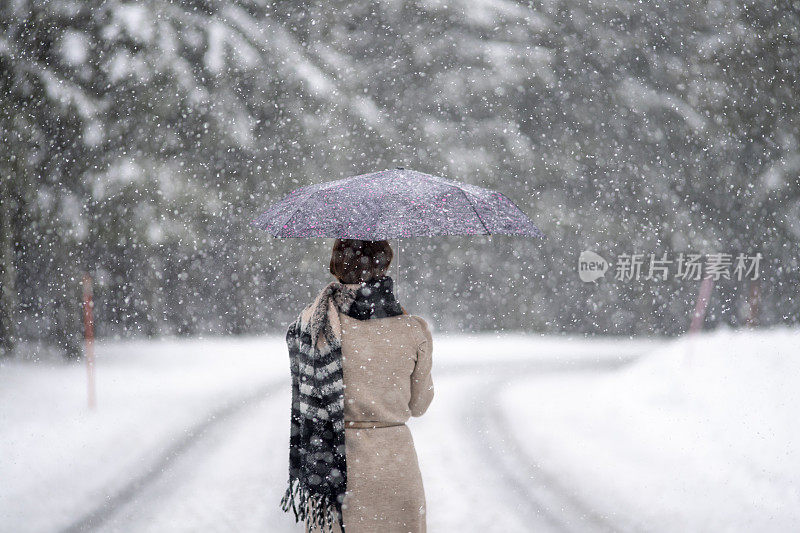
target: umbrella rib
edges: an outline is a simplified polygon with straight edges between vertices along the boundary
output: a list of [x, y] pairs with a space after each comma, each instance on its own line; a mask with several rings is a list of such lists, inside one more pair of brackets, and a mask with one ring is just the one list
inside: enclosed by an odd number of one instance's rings
[[[295, 216], [301, 210], [303, 206], [301, 202], [298, 202], [300, 205], [293, 211], [289, 217], [285, 219], [282, 225], [283, 226], [287, 226]], [[303, 202], [307, 201], [316, 191], [315, 191], [305, 196], [307, 197], [303, 199]]]
[[476, 215], [476, 216], [481, 223], [487, 235], [491, 235], [491, 233], [478, 213], [476, 208], [469, 196], [469, 194], [456, 183], [455, 183], [450, 180], [443, 178], [439, 176], [420, 173], [425, 175], [427, 177], [456, 189], [462, 193], [467, 201], [469, 203]]
[[477, 211], [476, 207], [472, 202], [467, 192], [460, 187], [453, 186], [463, 194], [469, 204], [472, 208], [476, 215], [476, 216], [483, 226], [485, 230], [487, 235], [491, 235], [491, 234], [484, 222]]
[[540, 238], [546, 239], [547, 237], [537, 225], [530, 218], [525, 211], [520, 208], [512, 199], [507, 196], [503, 194], [498, 192], [498, 195], [503, 198], [507, 201], [513, 206], [521, 213], [530, 220], [534, 227], [537, 231]]
[[[491, 234], [475, 208], [474, 204], [470, 201], [468, 193], [457, 184], [455, 184], [448, 180], [439, 176], [431, 175], [428, 176], [438, 181], [454, 187], [460, 190], [465, 196], [470, 203], [478, 218], [490, 236]], [[527, 217], [524, 211], [512, 200], [508, 197], [500, 193], [497, 193], [511, 203], [517, 210]], [[534, 223], [534, 227], [537, 231], [539, 237], [546, 238], [546, 236]], [[488, 193], [493, 191], [487, 190]]]

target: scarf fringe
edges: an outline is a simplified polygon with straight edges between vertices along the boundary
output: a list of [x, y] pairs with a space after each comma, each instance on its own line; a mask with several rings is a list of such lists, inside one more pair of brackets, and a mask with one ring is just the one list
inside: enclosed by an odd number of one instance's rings
[[304, 521], [310, 526], [318, 526], [324, 533], [333, 533], [333, 523], [338, 522], [343, 533], [344, 529], [341, 518], [341, 513], [336, 504], [326, 495], [313, 494], [306, 488], [301, 487], [298, 479], [290, 479], [288, 488], [281, 501], [281, 508], [285, 513], [291, 509], [297, 522]]

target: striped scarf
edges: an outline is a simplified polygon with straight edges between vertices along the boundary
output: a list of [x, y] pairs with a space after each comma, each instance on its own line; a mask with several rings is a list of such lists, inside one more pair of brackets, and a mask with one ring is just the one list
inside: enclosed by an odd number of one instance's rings
[[404, 312], [394, 298], [391, 277], [383, 276], [359, 286], [331, 282], [288, 328], [286, 339], [289, 350], [292, 379], [289, 485], [281, 503], [283, 511], [293, 510], [296, 521], [305, 520], [308, 526], [318, 526], [329, 532], [337, 521], [343, 533], [342, 506], [347, 484], [346, 473], [344, 415], [344, 391], [342, 365], [340, 311], [361, 320], [398, 315]]

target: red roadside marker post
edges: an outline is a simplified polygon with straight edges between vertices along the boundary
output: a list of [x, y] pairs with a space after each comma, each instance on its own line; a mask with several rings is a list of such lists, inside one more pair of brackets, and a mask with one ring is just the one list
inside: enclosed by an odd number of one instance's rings
[[697, 301], [689, 330], [690, 335], [696, 333], [702, 329], [706, 313], [707, 306], [713, 286], [713, 279], [710, 277], [706, 277], [701, 282]]
[[750, 286], [749, 307], [749, 312], [746, 324], [748, 327], [753, 328], [758, 325], [758, 314], [761, 297], [760, 292], [760, 284], [758, 280], [752, 281]]
[[94, 340], [93, 307], [93, 302], [92, 279], [88, 273], [84, 273], [83, 278], [83, 312], [84, 324], [85, 346], [85, 355], [87, 370], [87, 397], [88, 409], [93, 410], [96, 406], [95, 373]]
[[694, 345], [697, 341], [695, 335], [702, 330], [708, 303], [712, 290], [714, 281], [710, 276], [702, 279], [694, 311], [688, 333], [688, 340], [686, 344], [686, 352], [684, 356], [684, 365], [689, 365], [691, 363], [695, 349]]

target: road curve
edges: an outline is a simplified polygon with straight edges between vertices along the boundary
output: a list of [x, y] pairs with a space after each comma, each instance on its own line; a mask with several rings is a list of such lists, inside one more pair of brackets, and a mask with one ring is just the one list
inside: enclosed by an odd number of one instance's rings
[[[587, 508], [528, 458], [509, 431], [508, 421], [496, 399], [502, 388], [520, 377], [570, 372], [601, 372], [615, 369], [634, 359], [630, 357], [611, 361], [561, 361], [554, 359], [527, 362], [491, 361], [436, 366], [437, 397], [428, 415], [412, 422], [412, 431], [417, 445], [429, 502], [429, 530], [448, 531], [457, 526], [462, 533], [473, 531], [545, 531], [572, 532], [617, 530], [607, 520]], [[66, 528], [63, 533], [91, 531], [260, 531], [267, 523], [270, 532], [298, 530], [292, 519], [276, 506], [285, 482], [288, 430], [288, 381], [282, 378], [220, 408], [203, 419], [155, 459], [149, 467]], [[482, 521], [460, 515], [471, 512], [482, 515]]]

